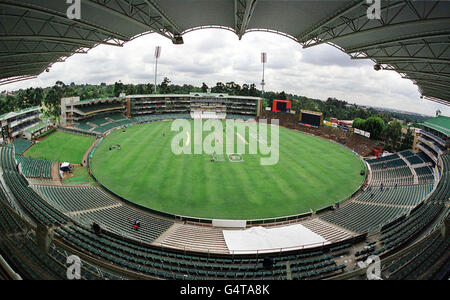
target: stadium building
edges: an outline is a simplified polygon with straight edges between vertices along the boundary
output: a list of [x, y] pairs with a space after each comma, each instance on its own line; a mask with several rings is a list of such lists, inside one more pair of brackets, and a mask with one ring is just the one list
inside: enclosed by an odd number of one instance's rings
[[31, 107], [23, 110], [12, 112], [0, 116], [1, 132], [1, 142], [6, 141], [10, 139], [16, 138], [25, 137], [26, 133], [30, 133], [29, 137], [33, 135], [43, 126], [38, 126], [41, 122], [40, 118], [41, 114], [41, 107]]
[[[273, 125], [280, 133], [280, 166], [260, 167], [254, 158], [241, 153], [226, 153], [221, 160], [207, 155], [178, 156], [169, 151], [171, 119], [222, 119], [257, 120], [261, 113], [261, 99], [201, 93], [185, 95], [138, 95], [96, 100], [64, 99], [61, 106], [62, 120], [56, 132], [38, 141], [17, 140], [23, 130], [38, 123], [39, 108], [2, 116], [2, 144], [0, 148], [0, 279], [69, 279], [67, 269], [74, 256], [81, 260], [80, 279], [93, 280], [115, 279], [236, 280], [369, 279], [367, 262], [375, 257], [380, 259], [380, 274], [374, 274], [383, 279], [449, 279], [449, 242], [450, 154], [448, 150], [449, 118], [441, 117], [426, 122], [417, 140], [417, 151], [408, 150], [375, 159], [367, 158], [357, 147]], [[100, 44], [119, 46], [148, 32], [160, 34], [181, 45], [185, 33], [204, 28], [219, 28], [234, 31], [239, 38], [251, 31], [264, 31], [283, 35], [307, 47], [328, 43], [351, 55], [351, 59], [371, 59], [376, 70], [395, 71], [416, 84], [423, 98], [448, 105], [449, 55], [448, 48], [450, 3], [446, 1], [383, 1], [379, 10], [381, 20], [367, 17], [370, 6], [366, 1], [214, 1], [214, 5], [206, 1], [81, 1], [82, 19], [68, 18], [65, 1], [40, 1], [17, 0], [0, 2], [1, 15], [0, 84], [34, 78], [73, 54], [82, 53]], [[268, 141], [251, 135], [235, 133], [236, 138], [247, 143], [253, 139], [268, 146]], [[58, 175], [63, 161], [75, 166], [74, 174]], [[187, 148], [199, 143], [188, 132], [180, 132]], [[359, 144], [370, 143], [363, 136], [357, 136]], [[289, 114], [281, 114], [286, 118], [299, 118]]]
[[[99, 128], [98, 118], [103, 119], [103, 114], [116, 116], [120, 121], [122, 119], [121, 114], [138, 122], [143, 122], [157, 119], [163, 117], [169, 119], [184, 118], [188, 117], [194, 119], [227, 119], [225, 118], [253, 119], [260, 116], [262, 107], [260, 98], [253, 97], [233, 96], [225, 94], [199, 93], [193, 93], [186, 95], [133, 95], [117, 97], [118, 98], [85, 100], [81, 101], [77, 98], [70, 98], [62, 99], [61, 104], [61, 125], [75, 127], [81, 130], [91, 131], [92, 129], [97, 128], [97, 133], [104, 133], [106, 130]], [[120, 126], [120, 123], [115, 125]]]
[[439, 156], [445, 154], [449, 150], [450, 144], [450, 131], [448, 130], [450, 127], [450, 118], [443, 116], [438, 116], [438, 117], [431, 119], [427, 121], [423, 124], [424, 129], [420, 130], [416, 136], [414, 148], [416, 148], [422, 151], [428, 155], [436, 164]]

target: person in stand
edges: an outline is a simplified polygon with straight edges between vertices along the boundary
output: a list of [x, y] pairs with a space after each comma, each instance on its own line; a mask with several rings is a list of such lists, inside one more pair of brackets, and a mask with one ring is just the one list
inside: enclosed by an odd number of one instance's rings
[[99, 225], [95, 222], [94, 221], [92, 227], [94, 231], [97, 235], [100, 235], [102, 233], [102, 229], [101, 229], [100, 225]]

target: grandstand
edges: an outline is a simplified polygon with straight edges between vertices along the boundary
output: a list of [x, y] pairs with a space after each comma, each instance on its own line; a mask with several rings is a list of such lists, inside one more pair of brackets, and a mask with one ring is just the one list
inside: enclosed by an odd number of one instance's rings
[[114, 128], [130, 124], [129, 119], [140, 123], [165, 119], [174, 119], [179, 117], [185, 119], [191, 118], [212, 119], [226, 119], [229, 113], [231, 119], [253, 119], [261, 115], [261, 99], [254, 97], [232, 96], [225, 94], [201, 93], [192, 93], [188, 95], [124, 95], [120, 98], [102, 99], [96, 99], [80, 101], [79, 98], [67, 98], [62, 100], [61, 119], [61, 124], [66, 127], [73, 127], [79, 130], [100, 134], [104, 133]]
[[[0, 147], [0, 160], [2, 183], [2, 214], [8, 215], [7, 222], [20, 222], [14, 218], [26, 214], [25, 222], [56, 226], [54, 241], [47, 255], [42, 253], [37, 247], [36, 237], [28, 236], [23, 242], [28, 246], [20, 251], [25, 254], [30, 250], [32, 261], [12, 261], [26, 278], [63, 278], [62, 261], [72, 251], [81, 252], [88, 261], [83, 279], [163, 278], [172, 279], [312, 279], [347, 276], [352, 268], [338, 256], [351, 257], [359, 261], [372, 254], [380, 255], [389, 259], [399, 248], [408, 247], [426, 231], [433, 233], [424, 240], [419, 240], [417, 248], [397, 260], [393, 260], [382, 270], [385, 278], [393, 279], [414, 278], [425, 276], [432, 278], [441, 274], [435, 268], [433, 262], [439, 259], [448, 248], [448, 240], [437, 235], [435, 231], [448, 213], [445, 203], [450, 198], [450, 157], [444, 154], [437, 163], [440, 178], [435, 178], [434, 163], [423, 154], [406, 151], [377, 159], [367, 160], [373, 177], [367, 186], [354, 197], [331, 212], [281, 223], [267, 223], [272, 228], [283, 228], [298, 224], [325, 238], [329, 242], [318, 247], [301, 247], [296, 250], [288, 249], [265, 253], [275, 262], [271, 270], [263, 268], [263, 258], [256, 254], [240, 254], [230, 250], [222, 229], [191, 223], [187, 224], [131, 206], [98, 187], [67, 186], [56, 184], [30, 184], [26, 181], [36, 178], [50, 178], [52, 163], [23, 157], [15, 153], [15, 145]], [[123, 116], [113, 113], [96, 118], [95, 125], [102, 125], [126, 120]], [[90, 227], [93, 222], [103, 225], [104, 234], [102, 238], [97, 237]], [[163, 120], [165, 117], [133, 118], [128, 124]], [[27, 264], [32, 265], [43, 261], [38, 273], [22, 271]], [[144, 226], [138, 233], [131, 228], [133, 219], [139, 219]], [[426, 259], [431, 259], [420, 271], [413, 271], [413, 266]], [[14, 241], [4, 241], [6, 255], [15, 247]], [[21, 230], [5, 222], [1, 230]], [[188, 114], [180, 115], [176, 114], [172, 117], [191, 118]], [[97, 265], [99, 259], [107, 264]], [[409, 180], [416, 175], [418, 180]]]

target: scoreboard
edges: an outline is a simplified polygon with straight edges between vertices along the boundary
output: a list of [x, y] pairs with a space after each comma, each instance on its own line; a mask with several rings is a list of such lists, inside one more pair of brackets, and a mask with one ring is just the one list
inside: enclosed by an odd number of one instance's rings
[[323, 114], [322, 112], [318, 112], [305, 110], [301, 110], [300, 115], [300, 123], [311, 126], [316, 127], [320, 127], [323, 123]]

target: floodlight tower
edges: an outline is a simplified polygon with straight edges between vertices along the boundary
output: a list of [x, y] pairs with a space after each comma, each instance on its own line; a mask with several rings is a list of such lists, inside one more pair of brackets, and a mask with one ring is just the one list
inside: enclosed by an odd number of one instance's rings
[[267, 53], [263, 52], [262, 54], [261, 52], [261, 61], [263, 66], [262, 83], [261, 81], [262, 91], [262, 98], [264, 95], [265, 79], [265, 65], [267, 62]]
[[155, 49], [155, 85], [154, 90], [156, 95], [157, 91], [157, 78], [158, 62], [159, 57], [160, 59], [161, 51], [161, 46], [157, 46]]

